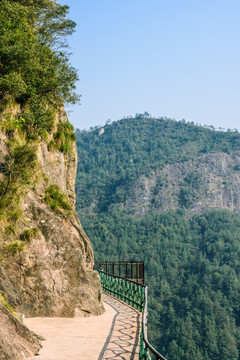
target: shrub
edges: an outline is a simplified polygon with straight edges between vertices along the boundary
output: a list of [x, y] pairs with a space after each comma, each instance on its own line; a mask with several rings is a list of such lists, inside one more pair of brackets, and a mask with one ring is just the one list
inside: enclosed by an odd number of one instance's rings
[[22, 211], [20, 209], [16, 209], [16, 207], [14, 210], [10, 211], [8, 211], [8, 214], [7, 218], [9, 222], [17, 223], [16, 222], [18, 221], [22, 214]]
[[10, 235], [15, 234], [15, 230], [14, 226], [10, 224], [11, 225], [8, 225], [5, 229], [5, 233], [6, 235]]
[[4, 306], [10, 311], [10, 313], [16, 317], [16, 315], [12, 307], [7, 301], [5, 298], [4, 294], [2, 294], [4, 293], [0, 294], [0, 301], [3, 305]]
[[24, 250], [26, 244], [24, 242], [20, 241], [15, 241], [15, 242], [7, 244], [3, 247], [3, 251], [6, 255], [11, 256], [12, 256]]
[[75, 23], [67, 18], [68, 10], [68, 6], [63, 6], [54, 1], [16, 1], [0, 0], [0, 21], [1, 25], [0, 38], [0, 65], [1, 69], [0, 86], [0, 94], [1, 106], [6, 106], [13, 102], [19, 104], [23, 110], [22, 115], [25, 121], [23, 128], [25, 128], [28, 140], [42, 135], [42, 129], [48, 131], [52, 129], [54, 120], [53, 113], [62, 106], [63, 103], [75, 103], [79, 101], [79, 97], [75, 92], [75, 83], [78, 78], [76, 70], [69, 63], [68, 55], [60, 48], [66, 46], [65, 41], [61, 41], [66, 35], [70, 35], [74, 31]]
[[74, 133], [74, 127], [68, 122], [59, 122], [57, 125], [57, 130], [54, 134], [53, 136], [53, 140], [49, 141], [48, 148], [51, 152], [51, 150], [58, 150], [64, 153], [68, 153], [71, 149], [71, 146], [72, 142], [76, 140], [76, 137]]
[[39, 235], [40, 230], [38, 229], [40, 228], [35, 227], [34, 228], [26, 229], [20, 234], [20, 238], [22, 241], [29, 242], [35, 237], [38, 235]]
[[72, 207], [70, 203], [66, 194], [62, 193], [58, 185], [54, 185], [52, 184], [45, 190], [45, 194], [44, 201], [54, 210], [62, 209], [69, 212], [70, 211], [72, 210]]

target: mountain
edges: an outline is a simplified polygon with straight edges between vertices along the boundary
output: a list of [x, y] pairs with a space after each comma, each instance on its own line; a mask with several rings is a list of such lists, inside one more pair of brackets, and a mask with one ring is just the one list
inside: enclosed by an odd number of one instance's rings
[[76, 131], [78, 152], [78, 168], [76, 184], [77, 203], [76, 208], [84, 228], [92, 242], [96, 260], [144, 260], [146, 267], [146, 279], [150, 292], [149, 315], [149, 338], [154, 344], [167, 358], [177, 360], [194, 360], [239, 359], [240, 312], [237, 302], [240, 288], [240, 268], [239, 264], [240, 246], [240, 200], [239, 196], [240, 184], [240, 135], [236, 130], [227, 132], [216, 130], [212, 127], [203, 127], [182, 121], [178, 122], [170, 119], [145, 117], [140, 114], [135, 118], [128, 118], [86, 131]]
[[[215, 131], [189, 123], [175, 121], [168, 119], [144, 119], [125, 119], [102, 128], [98, 128], [89, 132], [85, 131], [77, 132], [79, 155], [77, 186], [77, 207], [89, 209], [96, 207], [94, 211], [105, 210], [113, 204], [120, 204], [123, 208], [127, 207], [140, 216], [139, 211], [148, 212], [147, 207], [162, 211], [173, 208], [184, 207], [190, 210], [192, 206], [187, 200], [188, 195], [195, 198], [194, 203], [201, 202], [199, 211], [205, 208], [219, 208], [222, 201], [222, 207], [237, 211], [238, 193], [240, 136], [237, 131], [231, 132]], [[214, 192], [214, 197], [218, 189], [223, 194], [218, 194], [218, 203], [211, 205], [207, 199]], [[166, 199], [163, 201], [163, 195], [171, 198], [174, 203], [168, 205]], [[232, 205], [226, 198], [232, 196]], [[84, 196], [86, 187], [88, 187], [88, 195]], [[162, 200], [158, 201], [158, 193]], [[211, 188], [214, 182], [215, 189]], [[213, 176], [208, 176], [210, 171]]]

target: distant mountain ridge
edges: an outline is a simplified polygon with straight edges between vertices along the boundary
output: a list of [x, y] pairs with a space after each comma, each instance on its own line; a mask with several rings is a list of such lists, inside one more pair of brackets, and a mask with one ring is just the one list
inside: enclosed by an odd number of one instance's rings
[[179, 122], [167, 118], [155, 119], [139, 118], [135, 119], [125, 119], [103, 127], [99, 136], [99, 127], [91, 131], [77, 131], [77, 141], [79, 157], [77, 183], [77, 210], [82, 208], [96, 212], [114, 204], [118, 204], [128, 212], [137, 216], [144, 215], [151, 210], [162, 211], [184, 207], [192, 214], [214, 208], [226, 208], [238, 212], [240, 208], [239, 186], [240, 164], [240, 134], [236, 131], [221, 132], [194, 125], [193, 123]]

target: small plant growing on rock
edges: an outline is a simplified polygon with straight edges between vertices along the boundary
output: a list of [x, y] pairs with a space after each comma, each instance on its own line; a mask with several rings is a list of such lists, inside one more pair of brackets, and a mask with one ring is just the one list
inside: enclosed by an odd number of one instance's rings
[[20, 238], [22, 241], [29, 242], [34, 238], [39, 235], [40, 230], [38, 229], [40, 228], [35, 227], [34, 228], [26, 229], [20, 234]]
[[3, 252], [8, 256], [12, 256], [24, 250], [26, 244], [24, 243], [26, 242], [19, 241], [15, 241], [15, 242], [7, 244], [3, 247]]
[[16, 315], [12, 307], [7, 301], [5, 297], [6, 296], [5, 293], [1, 292], [0, 295], [0, 301], [4, 307], [5, 306], [10, 312], [10, 313], [16, 317]]
[[57, 125], [57, 131], [54, 133], [53, 138], [54, 139], [49, 142], [48, 147], [49, 151], [58, 150], [64, 153], [68, 153], [71, 149], [71, 146], [72, 142], [76, 140], [76, 137], [74, 133], [74, 126], [67, 122], [59, 122]]
[[19, 219], [22, 215], [22, 211], [19, 209], [14, 208], [16, 209], [13, 210], [8, 212], [8, 215], [7, 220], [10, 222], [17, 223]]
[[44, 201], [54, 210], [62, 209], [66, 211], [66, 212], [70, 212], [72, 209], [72, 207], [70, 203], [69, 202], [67, 195], [63, 193], [62, 192], [58, 185], [54, 185], [52, 184], [46, 189], [45, 194]]
[[8, 235], [14, 235], [16, 230], [15, 229], [13, 225], [12, 224], [8, 225], [5, 229], [5, 234]]

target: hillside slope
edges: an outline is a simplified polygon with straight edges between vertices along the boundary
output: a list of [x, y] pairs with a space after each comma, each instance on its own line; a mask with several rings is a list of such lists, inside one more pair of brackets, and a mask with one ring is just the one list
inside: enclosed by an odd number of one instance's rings
[[146, 267], [146, 280], [150, 291], [149, 314], [149, 338], [154, 344], [167, 358], [177, 360], [194, 360], [239, 359], [240, 317], [237, 300], [240, 294], [240, 225], [239, 204], [240, 135], [237, 131], [219, 132], [212, 129], [166, 119], [134, 119], [127, 119], [86, 132], [76, 132], [79, 157], [79, 163], [76, 186], [78, 214], [86, 232], [92, 240], [96, 260], [144, 260]]
[[[107, 209], [109, 205], [118, 204], [134, 212], [134, 206], [141, 212], [146, 213], [149, 202], [157, 202], [149, 206], [163, 211], [169, 208], [185, 207], [189, 208], [192, 204], [187, 201], [188, 196], [197, 198], [193, 202], [201, 201], [203, 210], [209, 207], [205, 202], [209, 203], [208, 199], [211, 192], [214, 197], [216, 192], [222, 189], [224, 193], [231, 193], [237, 199], [238, 190], [237, 185], [240, 167], [239, 160], [240, 136], [238, 132], [221, 132], [198, 126], [191, 123], [179, 122], [164, 118], [156, 119], [136, 119], [124, 119], [102, 128], [102, 134], [99, 127], [90, 132], [82, 131], [77, 131], [77, 141], [79, 161], [76, 191], [77, 195], [77, 209], [82, 208], [86, 210], [92, 209], [97, 212]], [[158, 204], [157, 195], [161, 196], [167, 192], [174, 204]], [[223, 199], [223, 207], [238, 209], [237, 200], [233, 201], [233, 205]], [[86, 188], [88, 188], [88, 195], [86, 196]], [[141, 207], [139, 200], [143, 203]]]

